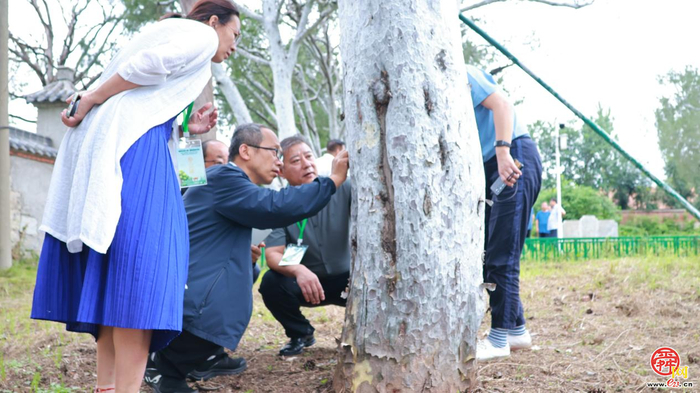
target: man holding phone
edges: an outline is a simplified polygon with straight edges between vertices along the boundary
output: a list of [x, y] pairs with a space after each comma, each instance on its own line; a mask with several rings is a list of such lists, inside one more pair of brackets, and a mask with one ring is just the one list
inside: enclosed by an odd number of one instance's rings
[[519, 294], [520, 257], [527, 232], [529, 213], [540, 191], [542, 170], [540, 157], [535, 143], [530, 138], [524, 125], [519, 123], [512, 105], [499, 89], [493, 78], [489, 73], [472, 66], [467, 66], [469, 83], [481, 146], [486, 180], [486, 199], [492, 201], [492, 205], [487, 204], [485, 210], [485, 245], [484, 282], [497, 284], [495, 290], [490, 292], [490, 302], [492, 321], [488, 339], [477, 342], [477, 359], [483, 361], [510, 356], [510, 349], [523, 349], [531, 347], [531, 338], [525, 327], [522, 303]]

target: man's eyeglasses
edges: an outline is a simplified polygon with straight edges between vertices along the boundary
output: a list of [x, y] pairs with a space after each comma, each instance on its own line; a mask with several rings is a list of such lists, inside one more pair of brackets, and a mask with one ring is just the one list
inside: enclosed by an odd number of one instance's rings
[[266, 147], [249, 144], [246, 144], [249, 146], [254, 148], [266, 150], [274, 152], [275, 153], [273, 153], [276, 158], [281, 161], [283, 160], [283, 152], [278, 149], [279, 148]]

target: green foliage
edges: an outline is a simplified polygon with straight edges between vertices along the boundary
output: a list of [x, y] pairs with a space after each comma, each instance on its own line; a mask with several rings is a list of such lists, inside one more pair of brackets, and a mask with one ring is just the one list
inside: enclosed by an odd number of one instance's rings
[[[563, 176], [573, 180], [576, 184], [593, 188], [611, 194], [620, 208], [627, 209], [630, 196], [635, 197], [635, 201], [639, 204], [637, 197], [638, 193], [643, 192], [641, 202], [646, 205], [654, 203], [650, 198], [655, 195], [648, 192], [644, 193], [649, 186], [650, 182], [632, 163], [625, 158], [601, 137], [585, 124], [578, 131], [570, 125], [560, 131], [562, 135], [566, 135], [567, 147], [561, 150], [561, 164], [564, 169]], [[555, 186], [556, 179], [555, 164], [555, 131], [558, 125], [539, 121], [529, 126], [529, 132], [537, 142], [543, 159], [543, 186], [547, 188]], [[603, 129], [614, 136], [611, 113], [599, 106], [597, 114], [593, 121]]]
[[[672, 96], [660, 98], [660, 106], [655, 113], [661, 153], [665, 161], [665, 170], [669, 184], [686, 198], [697, 197], [697, 191], [700, 187], [700, 74], [695, 67], [688, 66], [681, 72], [670, 71], [666, 76], [660, 78], [658, 82], [671, 86], [675, 91]], [[700, 207], [700, 198], [695, 198], [695, 205]]]
[[169, 12], [181, 12], [179, 1], [166, 2], [162, 1], [142, 0], [122, 0], [125, 10], [123, 16], [125, 29], [130, 32], [136, 32], [142, 27], [147, 24], [157, 21], [160, 17]]
[[679, 236], [700, 235], [700, 229], [695, 227], [696, 220], [686, 221], [679, 221], [672, 218], [668, 217], [662, 219], [658, 217], [633, 217], [632, 219], [619, 226], [619, 236], [652, 236], [675, 235]]
[[[610, 199], [603, 195], [598, 191], [590, 187], [576, 184], [572, 181], [566, 181], [562, 180], [562, 205], [567, 213], [565, 218], [573, 220], [581, 218], [584, 215], [593, 215], [600, 219], [610, 219], [619, 220], [619, 208]], [[552, 198], [556, 197], [556, 188], [542, 189], [535, 205], [536, 212], [543, 202], [547, 202]]]

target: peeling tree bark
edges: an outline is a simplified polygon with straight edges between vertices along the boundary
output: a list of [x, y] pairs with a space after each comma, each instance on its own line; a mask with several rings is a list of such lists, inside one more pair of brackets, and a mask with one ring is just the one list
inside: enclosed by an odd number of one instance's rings
[[460, 43], [457, 1], [381, 0], [340, 0], [339, 11], [344, 79], [345, 120], [355, 195], [353, 199], [351, 243], [353, 251], [352, 279], [334, 384], [337, 392], [451, 392], [472, 390], [476, 382], [475, 351], [476, 335], [484, 310], [482, 295], [483, 202], [484, 179], [479, 142]]

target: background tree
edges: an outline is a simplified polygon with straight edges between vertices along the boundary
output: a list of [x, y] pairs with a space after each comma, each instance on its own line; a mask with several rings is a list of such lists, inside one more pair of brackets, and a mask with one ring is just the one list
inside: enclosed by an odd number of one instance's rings
[[[30, 85], [26, 80], [19, 80], [29, 73], [33, 74], [43, 87], [57, 80], [56, 68], [60, 66], [70, 67], [75, 71], [73, 83], [81, 90], [89, 88], [100, 76], [104, 66], [111, 56], [110, 54], [115, 48], [115, 38], [121, 30], [121, 16], [114, 3], [107, 0], [80, 0], [68, 3], [55, 0], [26, 0], [33, 12], [21, 17], [32, 30], [41, 34], [10, 32], [10, 60], [13, 71], [10, 75], [11, 98], [16, 99], [32, 92], [24, 90]], [[33, 120], [14, 117], [20, 120], [33, 122]]]
[[681, 72], [671, 71], [665, 76], [659, 78], [659, 82], [668, 86], [674, 90], [672, 95], [660, 98], [660, 106], [655, 113], [661, 153], [665, 161], [665, 170], [669, 184], [679, 192], [684, 198], [694, 198], [694, 205], [700, 207], [700, 198], [696, 198], [700, 187], [700, 75], [695, 67], [688, 66]]
[[[569, 180], [562, 179], [562, 204], [567, 212], [566, 217], [567, 220], [575, 220], [580, 218], [584, 215], [593, 215], [600, 219], [611, 219], [620, 220], [619, 208], [605, 195], [601, 191], [588, 186], [581, 185]], [[550, 199], [556, 197], [556, 188], [548, 188], [541, 191], [537, 201], [534, 206], [535, 210], [538, 212], [542, 202], [549, 202]]]
[[346, 0], [339, 3], [342, 60], [345, 79], [344, 94], [347, 135], [355, 197], [352, 206], [353, 226], [351, 237], [353, 256], [350, 290], [334, 383], [335, 390], [341, 392], [409, 391], [444, 392], [466, 391], [476, 385], [475, 349], [476, 335], [484, 310], [480, 292], [483, 243], [483, 200], [484, 178], [478, 136], [475, 126], [468, 88], [464, 88], [467, 77], [460, 42], [456, 2]]
[[[577, 130], [573, 128], [574, 120], [561, 133], [567, 135], [567, 148], [561, 150], [561, 164], [564, 169], [563, 176], [579, 185], [602, 191], [611, 196], [622, 209], [628, 209], [630, 197], [637, 198], [638, 194], [642, 193], [639, 202], [648, 203], [649, 194], [643, 191], [645, 187], [649, 187], [650, 182], [633, 164], [623, 157], [589, 127], [584, 124]], [[555, 142], [554, 137], [557, 124], [539, 121], [528, 126], [530, 134], [537, 140], [543, 160], [543, 188], [555, 187], [556, 180], [555, 163]], [[599, 107], [593, 121], [615, 137], [611, 112]]]

